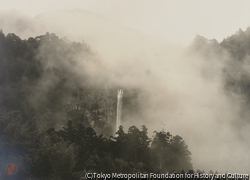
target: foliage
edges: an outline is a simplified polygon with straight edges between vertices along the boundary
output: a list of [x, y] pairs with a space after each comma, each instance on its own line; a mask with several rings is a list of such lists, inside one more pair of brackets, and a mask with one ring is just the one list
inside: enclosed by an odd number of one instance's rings
[[[116, 103], [116, 87], [97, 86], [89, 81], [89, 76], [82, 71], [81, 78], [73, 71], [78, 69], [75, 61], [79, 56], [83, 57], [83, 64], [94, 60], [90, 47], [83, 43], [70, 42], [59, 38], [54, 34], [47, 33], [27, 40], [23, 40], [14, 34], [5, 35], [0, 30], [0, 138], [1, 166], [3, 170], [7, 162], [14, 162], [18, 167], [18, 176], [24, 179], [46, 179], [69, 180], [79, 179], [87, 172], [119, 173], [156, 172], [180, 171], [182, 169], [188, 170], [192, 168], [190, 154], [182, 138], [163, 131], [157, 132], [153, 140], [148, 137], [147, 127], [143, 125], [141, 130], [134, 126], [130, 127], [125, 134], [121, 125], [116, 137], [107, 137], [114, 132], [112, 125], [115, 119]], [[130, 89], [124, 98], [124, 109], [135, 114], [138, 109], [136, 99], [139, 90]], [[0, 171], [0, 179], [5, 178], [6, 173]]]

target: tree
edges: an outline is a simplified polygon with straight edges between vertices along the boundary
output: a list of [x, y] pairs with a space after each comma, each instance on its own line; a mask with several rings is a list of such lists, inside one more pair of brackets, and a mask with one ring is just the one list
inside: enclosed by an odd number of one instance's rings
[[151, 152], [151, 162], [153, 163], [152, 167], [156, 167], [156, 170], [161, 171], [171, 170], [169, 168], [170, 163], [169, 163], [171, 155], [171, 151], [169, 146], [170, 144], [170, 138], [173, 136], [168, 132], [163, 131], [159, 132], [155, 131], [155, 135], [152, 142], [151, 147], [152, 151]]
[[170, 141], [170, 147], [172, 154], [172, 169], [173, 169], [177, 172], [181, 171], [183, 169], [187, 171], [188, 170], [192, 169], [191, 158], [191, 153], [188, 149], [188, 147], [185, 143], [185, 142], [181, 137], [177, 135], [178, 136], [173, 136], [173, 137]]

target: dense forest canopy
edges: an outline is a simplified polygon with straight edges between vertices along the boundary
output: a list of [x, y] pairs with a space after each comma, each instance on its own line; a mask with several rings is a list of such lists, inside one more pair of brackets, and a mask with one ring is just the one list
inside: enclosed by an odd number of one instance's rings
[[[80, 179], [86, 172], [121, 173], [165, 173], [169, 172], [182, 173], [186, 172], [194, 173], [191, 158], [191, 153], [182, 137], [165, 131], [155, 131], [153, 137], [149, 138], [147, 126], [143, 125], [139, 128], [135, 126], [129, 127], [126, 133], [124, 127], [120, 126], [119, 132], [115, 132], [116, 98], [117, 89], [123, 88], [124, 92], [123, 105], [123, 117], [128, 117], [142, 113], [139, 100], [144, 98], [139, 94], [144, 90], [139, 88], [123, 86], [107, 79], [105, 66], [99, 64], [98, 55], [93, 52], [90, 46], [83, 42], [72, 42], [64, 38], [59, 38], [53, 33], [47, 33], [43, 35], [22, 40], [17, 35], [10, 33], [6, 35], [1, 31], [0, 36], [0, 151], [1, 169], [0, 176], [2, 180], [8, 176], [4, 171], [5, 166], [10, 162], [16, 163], [18, 170], [16, 177], [35, 180], [56, 179]], [[250, 39], [250, 27], [245, 32], [241, 30], [219, 43], [215, 40], [210, 40], [198, 35], [188, 49], [188, 53], [198, 55], [208, 62], [213, 62], [214, 57], [223, 61], [226, 59], [222, 73], [224, 82], [223, 87], [226, 93], [232, 98], [241, 97], [243, 103], [242, 116], [249, 115], [245, 110], [249, 107], [250, 97], [250, 77], [248, 72]], [[101, 66], [100, 75], [91, 76], [92, 66]], [[212, 78], [205, 67], [202, 74], [207, 79]], [[243, 117], [237, 126], [244, 126], [249, 122]], [[81, 62], [79, 65], [79, 57], [81, 57]]]
[[[79, 68], [84, 69], [85, 63], [96, 63], [95, 54], [91, 52], [91, 48], [84, 43], [71, 42], [66, 39], [60, 39], [54, 34], [47, 33], [43, 35], [23, 40], [13, 33], [5, 35], [1, 30], [0, 37], [0, 102], [1, 174], [1, 179], [8, 176], [4, 171], [7, 162], [14, 162], [18, 168], [17, 177], [28, 179], [78, 179], [87, 172], [100, 172], [107, 173], [116, 172], [120, 173], [153, 172], [178, 172], [192, 170], [191, 154], [182, 137], [172, 135], [166, 131], [156, 132], [153, 139], [149, 138], [146, 125], [141, 130], [134, 126], [129, 127], [127, 134], [121, 126], [115, 138], [114, 126], [116, 111], [116, 92], [119, 85], [104, 83], [105, 79], [97, 77], [91, 77], [83, 70], [80, 77], [75, 71], [79, 71]], [[136, 99], [140, 90], [123, 88], [125, 92], [123, 103], [124, 114], [140, 112]], [[80, 55], [84, 61], [80, 66], [75, 61]]]

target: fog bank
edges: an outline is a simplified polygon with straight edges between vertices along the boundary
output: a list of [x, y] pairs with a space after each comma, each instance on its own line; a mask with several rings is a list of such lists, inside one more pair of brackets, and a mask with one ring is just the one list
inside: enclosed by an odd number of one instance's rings
[[[191, 151], [194, 168], [207, 171], [216, 170], [222, 173], [226, 171], [233, 173], [249, 173], [250, 161], [250, 147], [247, 143], [250, 136], [249, 130], [249, 122], [247, 118], [244, 99], [240, 96], [234, 95], [229, 95], [225, 89], [224, 69], [231, 70], [226, 64], [233, 58], [225, 51], [221, 55], [213, 54], [208, 58], [186, 48], [168, 43], [159, 42], [129, 28], [124, 27], [103, 17], [80, 10], [62, 11], [40, 15], [35, 18], [31, 18], [20, 12], [13, 10], [0, 13], [0, 27], [5, 34], [12, 32], [23, 38], [43, 34], [47, 32], [54, 33], [60, 37], [65, 37], [70, 40], [79, 42], [83, 41], [88, 44], [93, 52], [88, 63], [82, 61], [83, 55], [78, 53], [74, 58], [77, 66], [72, 66], [66, 62], [61, 63], [79, 77], [84, 73], [89, 75], [89, 80], [102, 86], [104, 81], [106, 85], [140, 89], [142, 93], [138, 96], [141, 112], [138, 116], [126, 114], [122, 120], [125, 129], [133, 125], [140, 127], [145, 124], [151, 133], [155, 130], [159, 131], [163, 129], [173, 134], [182, 136]], [[39, 55], [42, 59], [48, 52], [40, 50]], [[43, 78], [45, 84], [51, 77]], [[53, 63], [49, 66], [57, 66], [57, 63]], [[244, 122], [244, 126], [236, 125]]]

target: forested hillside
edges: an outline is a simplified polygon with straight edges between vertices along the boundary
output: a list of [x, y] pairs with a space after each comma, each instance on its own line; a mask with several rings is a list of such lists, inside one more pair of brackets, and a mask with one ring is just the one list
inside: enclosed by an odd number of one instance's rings
[[[137, 99], [141, 89], [121, 87], [117, 84], [109, 84], [102, 75], [105, 71], [100, 73], [100, 77], [94, 77], [89, 75], [88, 71], [91, 71], [89, 64], [98, 63], [97, 56], [86, 43], [70, 42], [65, 38], [59, 38], [54, 34], [47, 34], [23, 40], [14, 34], [4, 34], [1, 30], [0, 35], [0, 154], [0, 179], [10, 178], [5, 172], [5, 166], [9, 163], [15, 163], [18, 169], [17, 173], [11, 178], [39, 180], [52, 179], [60, 180], [61, 179], [70, 180], [78, 179], [88, 172], [118, 173], [155, 172], [182, 172], [192, 169], [191, 154], [183, 139], [179, 135], [174, 136], [165, 131], [155, 132], [152, 139], [148, 137], [147, 127], [143, 126], [139, 129], [132, 125], [126, 134], [121, 126], [115, 137], [116, 93], [118, 88], [122, 88], [124, 92], [123, 107], [123, 116], [140, 113], [140, 107]], [[81, 64], [77, 63], [81, 56]]]
[[209, 40], [201, 36], [197, 35], [193, 42], [190, 46], [190, 50], [194, 51], [202, 55], [206, 60], [215, 63], [214, 58], [217, 62], [216, 63], [221, 64], [223, 80], [226, 91], [230, 94], [234, 93], [244, 97], [245, 101], [249, 106], [250, 94], [249, 88], [250, 84], [249, 67], [250, 61], [250, 28], [248, 27], [245, 32], [240, 29], [234, 34], [226, 38], [219, 44], [215, 39]]
[[[71, 42], [66, 37], [60, 38], [53, 34], [48, 33], [44, 35], [22, 39], [12, 33], [5, 35], [1, 30], [0, 35], [0, 179], [12, 178], [16, 179], [45, 180], [49, 179], [64, 180], [78, 180], [88, 172], [105, 173], [165, 173], [169, 172], [184, 173], [194, 173], [191, 161], [191, 153], [182, 137], [163, 130], [154, 132], [151, 139], [147, 127], [143, 124], [139, 127], [131, 125], [126, 133], [122, 125], [117, 133], [115, 130], [116, 106], [117, 102], [116, 96], [118, 89], [124, 89], [122, 108], [122, 119], [133, 117], [139, 118], [144, 116], [141, 105], [143, 88], [124, 86], [116, 81], [112, 81], [112, 77], [119, 76], [119, 74], [112, 74], [100, 61], [97, 53], [85, 42]], [[246, 133], [249, 122], [250, 93], [249, 89], [250, 85], [249, 67], [250, 63], [250, 27], [245, 31], [240, 30], [232, 36], [226, 38], [220, 43], [215, 40], [210, 40], [198, 35], [187, 49], [187, 56], [198, 58], [204, 64], [201, 75], [208, 83], [219, 79], [227, 98], [238, 104], [239, 120], [230, 122], [238, 131], [233, 132], [245, 145]], [[19, 170], [12, 177], [5, 172], [5, 166], [10, 163], [14, 163]], [[198, 169], [198, 173], [204, 173]]]

